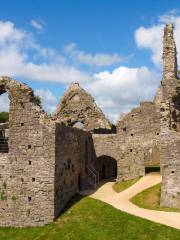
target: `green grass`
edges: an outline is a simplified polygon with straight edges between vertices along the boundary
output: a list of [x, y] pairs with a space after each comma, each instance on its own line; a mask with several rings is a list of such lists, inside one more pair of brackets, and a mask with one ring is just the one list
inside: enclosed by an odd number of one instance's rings
[[163, 211], [175, 211], [180, 212], [180, 209], [171, 208], [165, 207], [161, 207], [160, 204], [160, 198], [161, 188], [161, 184], [158, 184], [154, 186], [143, 191], [135, 196], [131, 199], [131, 202], [139, 206], [140, 207], [148, 209], [158, 210]]
[[3, 240], [180, 240], [180, 231], [175, 229], [151, 222], [128, 214], [120, 211], [107, 204], [97, 200], [86, 197], [84, 198], [76, 197], [71, 203], [64, 213], [59, 218], [59, 219], [52, 224], [47, 225], [43, 227], [25, 228], [0, 228], [0, 239]]
[[137, 182], [140, 178], [139, 176], [138, 178], [137, 178], [130, 180], [126, 181], [118, 182], [113, 185], [113, 189], [117, 192], [119, 193], [120, 192], [128, 188]]
[[0, 123], [4, 123], [9, 121], [9, 113], [7, 112], [0, 112]]

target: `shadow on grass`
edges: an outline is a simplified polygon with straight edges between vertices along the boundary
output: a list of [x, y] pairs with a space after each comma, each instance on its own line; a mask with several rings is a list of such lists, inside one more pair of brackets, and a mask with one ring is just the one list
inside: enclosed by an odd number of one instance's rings
[[66, 205], [64, 209], [63, 209], [59, 215], [59, 216], [63, 213], [64, 213], [68, 210], [75, 204], [82, 200], [85, 197], [96, 192], [99, 188], [108, 182], [114, 182], [115, 184], [116, 180], [117, 179], [112, 178], [114, 179], [111, 178], [109, 179], [104, 179], [99, 182], [99, 184], [96, 189], [92, 189], [81, 191], [80, 192], [75, 194], [69, 201]]
[[100, 188], [104, 185], [109, 182], [113, 182], [116, 183], [116, 179], [114, 178], [107, 178], [109, 179], [105, 179], [101, 180], [96, 188], [97, 189], [93, 189], [83, 190], [78, 193], [82, 196], [88, 196], [95, 193]]
[[62, 214], [69, 210], [72, 206], [82, 200], [85, 196], [81, 195], [77, 193], [77, 194], [74, 195], [69, 201], [65, 207], [61, 212], [57, 218]]

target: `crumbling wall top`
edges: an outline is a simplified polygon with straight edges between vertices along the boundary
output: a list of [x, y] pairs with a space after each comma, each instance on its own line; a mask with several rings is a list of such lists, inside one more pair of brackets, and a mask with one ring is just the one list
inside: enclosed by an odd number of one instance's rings
[[81, 123], [84, 125], [84, 129], [89, 131], [97, 129], [106, 129], [111, 130], [112, 126], [110, 122], [107, 120], [105, 116], [101, 110], [96, 104], [94, 100], [91, 95], [86, 92], [78, 83], [72, 83], [69, 88], [65, 93], [62, 99], [58, 105], [55, 113], [54, 118], [61, 122], [63, 122], [65, 125], [72, 126], [77, 123]]
[[27, 86], [27, 85], [23, 83], [23, 84], [9, 77], [5, 76], [1, 76], [0, 79], [0, 94], [2, 94], [6, 92], [10, 94], [14, 93], [12, 92], [16, 90], [17, 90], [21, 92], [25, 92], [28, 93], [29, 96], [33, 96], [33, 90]]

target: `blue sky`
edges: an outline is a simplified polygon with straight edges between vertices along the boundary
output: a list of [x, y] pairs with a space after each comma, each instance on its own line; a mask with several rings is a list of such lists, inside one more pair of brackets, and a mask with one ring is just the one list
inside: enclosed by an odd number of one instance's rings
[[[24, 82], [28, 83], [43, 100], [44, 107], [47, 111], [51, 111], [55, 110], [56, 105], [68, 85], [73, 81], [78, 81], [86, 89], [90, 92], [109, 118], [113, 120], [117, 119], [120, 113], [127, 112], [133, 107], [137, 106], [138, 102], [148, 99], [152, 99], [160, 79], [161, 67], [162, 37], [163, 27], [166, 22], [172, 21], [175, 25], [176, 39], [180, 39], [180, 23], [179, 16], [180, 2], [175, 0], [157, 0], [153, 1], [131, 0], [122, 1], [118, 0], [70, 0], [44, 0], [18, 0], [14, 1], [6, 0], [2, 0], [1, 5], [0, 28], [0, 75], [8, 75]], [[0, 100], [1, 108], [6, 105], [6, 98]]]

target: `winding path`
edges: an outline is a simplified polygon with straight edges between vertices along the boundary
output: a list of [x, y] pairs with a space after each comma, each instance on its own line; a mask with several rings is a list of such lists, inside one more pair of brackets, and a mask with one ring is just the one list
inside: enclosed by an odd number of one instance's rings
[[112, 186], [115, 182], [108, 182], [101, 186], [97, 191], [90, 195], [90, 197], [97, 199], [98, 199], [109, 204], [118, 209], [134, 215], [137, 216], [162, 224], [179, 229], [180, 229], [180, 212], [168, 212], [152, 210], [141, 208], [135, 205], [128, 200], [132, 198], [132, 197], [140, 192], [161, 182], [162, 178], [160, 174], [156, 173], [152, 173], [143, 177], [137, 182], [133, 185], [127, 189], [119, 193], [117, 193], [113, 190]]

